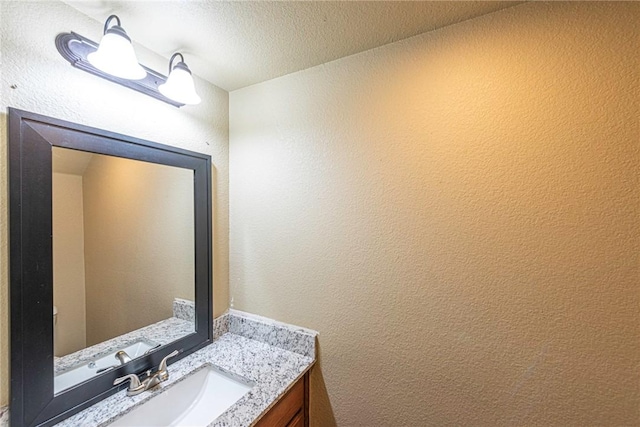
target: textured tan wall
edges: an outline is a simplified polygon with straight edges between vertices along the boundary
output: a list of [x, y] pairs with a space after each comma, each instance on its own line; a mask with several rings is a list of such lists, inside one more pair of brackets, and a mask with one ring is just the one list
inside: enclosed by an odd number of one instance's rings
[[528, 3], [234, 92], [230, 96], [230, 282], [236, 308], [319, 330], [320, 364], [312, 376], [312, 426], [525, 425], [529, 426], [640, 425], [640, 310], [638, 222], [640, 3]]
[[58, 310], [57, 320], [54, 328], [55, 332], [54, 351], [55, 356], [63, 356], [86, 347], [85, 261], [84, 250], [83, 187], [82, 176], [53, 172], [52, 193], [53, 254], [54, 304]]
[[[39, 2], [0, 2], [0, 82], [1, 86], [0, 107], [0, 148], [6, 146], [6, 106], [11, 106], [80, 123], [212, 155], [213, 177], [214, 312], [220, 314], [228, 305], [228, 93], [197, 78], [196, 85], [203, 102], [199, 105], [177, 108], [73, 68], [56, 50], [54, 40], [58, 33], [72, 30], [97, 41], [102, 33], [103, 23], [91, 20], [59, 0]], [[8, 403], [8, 330], [7, 217], [6, 148], [0, 150], [0, 405]], [[165, 70], [168, 61], [138, 46], [136, 50], [140, 61], [156, 70]], [[130, 35], [135, 39], [135, 28], [126, 28]]]
[[84, 175], [83, 183], [84, 197], [87, 326], [87, 345], [93, 345], [171, 317], [174, 298], [182, 298], [193, 301], [195, 289], [194, 250], [194, 224], [193, 171], [168, 166], [101, 155], [94, 155]]

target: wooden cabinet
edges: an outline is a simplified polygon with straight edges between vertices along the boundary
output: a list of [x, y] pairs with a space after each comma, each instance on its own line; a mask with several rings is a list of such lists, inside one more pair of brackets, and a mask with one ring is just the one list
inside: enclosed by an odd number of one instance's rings
[[299, 411], [298, 413], [291, 421], [287, 426], [288, 427], [304, 427], [305, 425], [305, 421], [308, 418], [303, 415], [303, 411]]
[[261, 417], [255, 425], [257, 427], [308, 427], [309, 423], [308, 414], [309, 384], [309, 373], [307, 372], [303, 377], [299, 379], [287, 393], [266, 413]]

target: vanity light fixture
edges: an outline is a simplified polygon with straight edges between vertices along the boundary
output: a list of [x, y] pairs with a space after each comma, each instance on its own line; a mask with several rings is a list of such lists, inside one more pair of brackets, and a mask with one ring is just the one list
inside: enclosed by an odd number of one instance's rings
[[[58, 51], [72, 66], [178, 107], [188, 104], [196, 104], [200, 103], [200, 98], [196, 93], [191, 72], [185, 63], [183, 55], [179, 53], [174, 54], [171, 58], [169, 65], [169, 77], [138, 63], [129, 37], [121, 26], [120, 19], [115, 15], [111, 15], [106, 21], [104, 27], [104, 35], [99, 45], [93, 41], [74, 32], [58, 34], [55, 40]], [[179, 56], [181, 61], [173, 65], [174, 60]], [[115, 19], [116, 24], [110, 26]]]
[[[184, 56], [180, 53], [174, 53], [169, 62], [169, 76], [166, 82], [158, 87], [159, 91], [168, 98], [184, 104], [198, 104], [202, 101], [195, 91], [194, 83], [191, 72], [184, 61]], [[181, 61], [174, 65], [174, 61], [179, 56]]]
[[[119, 17], [115, 15], [111, 15], [107, 19], [104, 26], [103, 37], [99, 45], [98, 50], [87, 55], [87, 60], [95, 67], [104, 72], [123, 79], [138, 80], [143, 79], [147, 73], [138, 63], [130, 38], [122, 27]], [[114, 20], [118, 23], [111, 27], [108, 26]]]

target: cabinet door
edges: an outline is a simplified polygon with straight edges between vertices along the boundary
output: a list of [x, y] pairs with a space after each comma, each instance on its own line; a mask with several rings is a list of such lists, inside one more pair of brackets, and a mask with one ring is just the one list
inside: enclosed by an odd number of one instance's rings
[[297, 413], [297, 414], [291, 421], [287, 426], [288, 427], [304, 427], [304, 416], [303, 411], [301, 411]]

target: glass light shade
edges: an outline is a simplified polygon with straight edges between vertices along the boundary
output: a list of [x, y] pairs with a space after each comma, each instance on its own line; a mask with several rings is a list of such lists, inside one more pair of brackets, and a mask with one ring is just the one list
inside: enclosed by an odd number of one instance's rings
[[184, 63], [178, 63], [171, 72], [166, 82], [158, 87], [159, 91], [168, 98], [184, 104], [198, 104], [201, 102], [201, 98], [196, 93], [193, 79], [191, 73]]
[[132, 80], [139, 80], [145, 78], [147, 74], [145, 70], [139, 65], [131, 41], [116, 32], [109, 30], [103, 37], [97, 51], [90, 53], [87, 57], [88, 61], [94, 66], [104, 72], [120, 78]]

